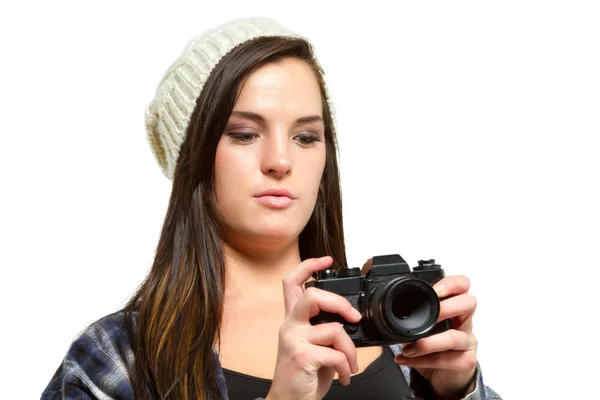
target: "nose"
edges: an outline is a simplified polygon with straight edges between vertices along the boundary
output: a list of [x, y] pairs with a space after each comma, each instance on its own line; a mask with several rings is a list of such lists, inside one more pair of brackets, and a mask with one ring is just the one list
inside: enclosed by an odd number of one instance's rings
[[264, 142], [262, 162], [261, 163], [261, 168], [263, 173], [277, 178], [282, 178], [287, 175], [290, 175], [292, 170], [292, 158], [290, 144], [291, 144], [287, 137], [287, 134], [278, 134], [276, 135], [270, 135]]

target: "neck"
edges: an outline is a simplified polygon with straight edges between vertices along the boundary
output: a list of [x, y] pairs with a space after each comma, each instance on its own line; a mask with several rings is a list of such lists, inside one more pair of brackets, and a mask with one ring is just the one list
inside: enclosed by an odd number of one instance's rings
[[296, 240], [284, 246], [273, 248], [265, 248], [258, 251], [246, 251], [242, 248], [226, 243], [224, 245], [224, 252], [226, 267], [225, 298], [251, 298], [258, 301], [275, 302], [283, 301], [282, 278], [296, 267], [301, 262], [299, 252], [298, 241]]

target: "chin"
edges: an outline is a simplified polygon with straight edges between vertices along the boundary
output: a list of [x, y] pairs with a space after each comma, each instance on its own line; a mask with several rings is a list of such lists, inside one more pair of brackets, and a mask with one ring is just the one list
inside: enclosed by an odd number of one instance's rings
[[227, 229], [232, 236], [232, 239], [244, 246], [286, 246], [293, 242], [297, 241], [300, 234], [308, 222], [310, 215], [306, 216], [294, 215], [260, 215], [254, 214], [252, 218], [245, 217], [238, 219], [236, 224], [230, 224]]
[[273, 240], [285, 242], [289, 242], [297, 239], [301, 231], [287, 227], [266, 227], [265, 229], [259, 230], [254, 230], [252, 237], [263, 238], [269, 240]]
[[303, 228], [304, 227], [297, 224], [289, 223], [280, 223], [282, 222], [275, 223], [272, 221], [265, 221], [263, 223], [256, 222], [249, 230], [250, 236], [254, 237], [260, 240], [261, 238], [270, 241], [276, 241], [284, 243], [288, 243], [297, 239]]

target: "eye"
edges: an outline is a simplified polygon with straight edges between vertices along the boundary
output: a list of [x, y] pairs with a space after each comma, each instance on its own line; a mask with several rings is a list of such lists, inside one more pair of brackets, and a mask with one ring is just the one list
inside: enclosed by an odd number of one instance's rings
[[254, 139], [258, 137], [258, 134], [254, 133], [242, 132], [231, 132], [226, 135], [234, 141], [245, 143], [251, 143]]
[[295, 140], [296, 139], [300, 144], [307, 146], [317, 142], [321, 142], [323, 141], [323, 137], [316, 133], [312, 132], [309, 132], [296, 136]]

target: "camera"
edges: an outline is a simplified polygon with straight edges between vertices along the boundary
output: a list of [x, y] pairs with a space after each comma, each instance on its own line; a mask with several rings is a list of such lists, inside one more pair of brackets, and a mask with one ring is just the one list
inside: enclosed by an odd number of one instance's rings
[[412, 342], [450, 329], [450, 320], [438, 321], [440, 310], [440, 300], [432, 286], [445, 276], [444, 271], [433, 259], [418, 261], [418, 265], [412, 269], [399, 254], [373, 256], [371, 269], [362, 277], [360, 268], [327, 269], [316, 273], [316, 281], [310, 281], [305, 284], [305, 288], [314, 287], [341, 295], [347, 299], [362, 315], [362, 319], [357, 323], [350, 323], [337, 314], [322, 311], [310, 319], [312, 325], [333, 322], [340, 322], [357, 347], [361, 347]]

